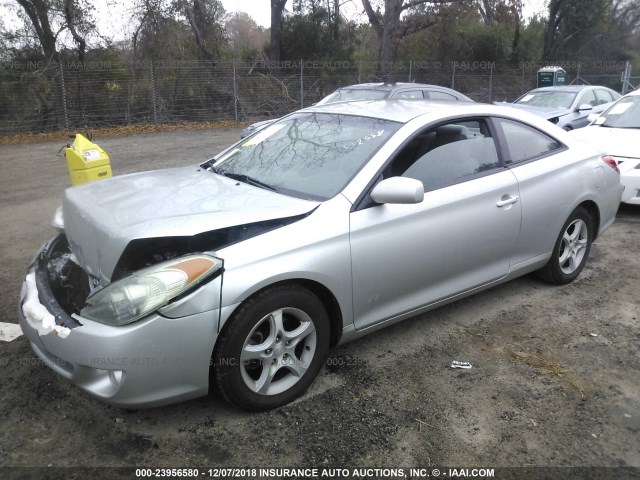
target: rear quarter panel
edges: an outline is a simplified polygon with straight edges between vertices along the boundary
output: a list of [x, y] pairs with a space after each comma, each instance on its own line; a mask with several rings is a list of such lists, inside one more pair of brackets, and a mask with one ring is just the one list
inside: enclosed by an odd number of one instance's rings
[[569, 148], [559, 153], [510, 167], [518, 181], [522, 206], [522, 225], [519, 239], [511, 262], [513, 266], [535, 257], [551, 253], [557, 238], [564, 223], [575, 208], [585, 202], [593, 202], [598, 208], [600, 218], [599, 233], [603, 231], [612, 223], [620, 201], [621, 187], [618, 174], [601, 161], [602, 154], [594, 149], [575, 141], [563, 132], [558, 129], [557, 138]]

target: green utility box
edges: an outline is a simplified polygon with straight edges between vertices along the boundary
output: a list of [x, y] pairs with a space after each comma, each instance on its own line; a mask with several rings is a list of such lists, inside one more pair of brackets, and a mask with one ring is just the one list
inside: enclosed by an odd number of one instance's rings
[[564, 69], [560, 67], [548, 66], [542, 68], [538, 70], [537, 75], [537, 87], [560, 86], [565, 84], [565, 79], [566, 73]]

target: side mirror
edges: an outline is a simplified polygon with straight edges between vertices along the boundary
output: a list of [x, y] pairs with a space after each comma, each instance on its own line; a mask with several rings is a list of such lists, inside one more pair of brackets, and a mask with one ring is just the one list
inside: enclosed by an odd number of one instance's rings
[[589, 104], [581, 104], [578, 108], [577, 110], [579, 111], [583, 111], [592, 110], [593, 108], [593, 106]]
[[424, 187], [421, 181], [415, 179], [403, 177], [392, 177], [382, 181], [375, 186], [371, 192], [370, 196], [373, 201], [379, 204], [416, 204], [422, 202], [424, 198]]

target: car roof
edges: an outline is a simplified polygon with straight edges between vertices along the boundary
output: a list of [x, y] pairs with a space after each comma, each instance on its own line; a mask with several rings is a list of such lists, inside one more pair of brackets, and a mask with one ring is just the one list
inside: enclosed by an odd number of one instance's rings
[[557, 91], [574, 92], [578, 92], [587, 89], [592, 89], [599, 88], [603, 89], [610, 90], [608, 87], [592, 85], [569, 85], [567, 86], [555, 86], [543, 87], [532, 90], [528, 93], [534, 92], [547, 91]]
[[364, 83], [345, 86], [338, 89], [339, 90], [349, 89], [353, 90], [357, 90], [361, 89], [366, 90], [371, 89], [391, 91], [398, 88], [434, 88], [446, 90], [450, 90], [446, 87], [437, 85], [418, 83], [400, 82], [390, 83], [376, 82], [374, 83]]
[[368, 100], [345, 102], [339, 102], [313, 106], [297, 112], [313, 112], [339, 114], [376, 118], [403, 123], [406, 123], [415, 118], [422, 115], [431, 115], [435, 118], [459, 115], [495, 115], [509, 111], [512, 116], [514, 110], [510, 108], [505, 111], [505, 107], [471, 102], [457, 102], [433, 100], [428, 102], [424, 102], [412, 100]]

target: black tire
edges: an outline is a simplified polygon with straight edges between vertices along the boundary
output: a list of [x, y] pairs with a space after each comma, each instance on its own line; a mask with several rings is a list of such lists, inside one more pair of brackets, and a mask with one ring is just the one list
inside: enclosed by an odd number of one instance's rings
[[587, 261], [593, 239], [593, 224], [589, 213], [583, 207], [576, 207], [563, 226], [555, 244], [552, 255], [548, 262], [543, 268], [536, 272], [538, 277], [547, 282], [559, 285], [571, 283], [579, 275]]
[[324, 364], [329, 347], [330, 331], [329, 320], [325, 307], [314, 293], [298, 285], [285, 285], [268, 288], [260, 292], [243, 303], [229, 320], [222, 331], [213, 355], [213, 373], [219, 390], [227, 401], [243, 409], [254, 411], [269, 410], [286, 404], [298, 397], [309, 387]]

